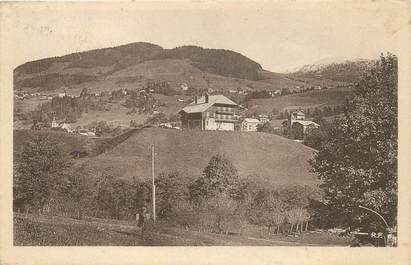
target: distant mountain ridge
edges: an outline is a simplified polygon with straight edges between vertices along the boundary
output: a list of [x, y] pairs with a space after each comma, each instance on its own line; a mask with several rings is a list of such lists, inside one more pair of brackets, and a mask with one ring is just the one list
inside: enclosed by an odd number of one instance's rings
[[297, 71], [289, 75], [294, 77], [317, 78], [323, 78], [332, 80], [336, 81], [349, 82], [355, 82], [359, 80], [362, 74], [371, 68], [375, 66], [376, 61], [367, 59], [353, 59], [349, 60], [343, 60], [339, 62], [323, 63], [308, 64], [303, 66]]
[[220, 49], [209, 49], [196, 46], [183, 46], [170, 49], [166, 49], [154, 44], [143, 42], [137, 42], [119, 46], [74, 53], [62, 56], [42, 59], [22, 64], [14, 70], [14, 89], [56, 92], [57, 90], [62, 92], [65, 88], [71, 89], [71, 93], [77, 93], [86, 87], [94, 91], [110, 91], [120, 88], [134, 89], [143, 87], [148, 82], [168, 82], [171, 87], [178, 90], [183, 83], [198, 90], [212, 88], [221, 91], [238, 90], [238, 88], [253, 90], [274, 90], [286, 88], [294, 90], [317, 85], [335, 87], [345, 82], [352, 83], [356, 81], [364, 70], [371, 65], [370, 61], [348, 61], [341, 63], [306, 65], [295, 72], [287, 74], [271, 72], [263, 69], [260, 64], [235, 51]]

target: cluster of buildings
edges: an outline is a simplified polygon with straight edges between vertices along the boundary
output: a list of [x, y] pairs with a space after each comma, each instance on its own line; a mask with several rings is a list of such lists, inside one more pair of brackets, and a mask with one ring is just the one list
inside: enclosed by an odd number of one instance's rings
[[[40, 100], [51, 100], [53, 99], [53, 95], [47, 94], [42, 94], [37, 92], [33, 93], [28, 92], [24, 91], [25, 92], [18, 92], [14, 94], [14, 96], [16, 99], [23, 100], [32, 98], [36, 98]], [[68, 97], [75, 98], [76, 96], [68, 94], [69, 93], [63, 92], [58, 94], [54, 96], [59, 98]]]
[[48, 95], [46, 95], [38, 93], [30, 93], [25, 91], [23, 92], [18, 92], [14, 94], [14, 96], [16, 99], [23, 100], [33, 98], [39, 98], [41, 100], [51, 100], [52, 98], [52, 96]]
[[258, 115], [258, 118], [246, 118], [241, 122], [240, 129], [241, 131], [256, 132], [258, 128], [258, 125], [264, 124], [270, 121], [269, 117], [266, 115], [260, 114], [262, 115]]
[[[239, 105], [223, 95], [209, 95], [207, 94], [201, 97], [195, 96], [193, 101], [181, 110], [179, 112], [181, 119], [181, 128], [186, 129], [211, 130], [234, 131], [236, 127], [235, 124], [239, 122], [240, 116], [237, 114]], [[305, 119], [305, 114], [300, 110], [292, 112], [288, 118], [286, 125], [287, 126], [286, 131], [296, 139], [303, 138], [307, 132], [308, 128], [317, 128], [320, 126], [316, 123]], [[258, 118], [247, 118], [243, 119], [240, 125], [240, 131], [255, 132], [259, 124], [264, 124], [270, 121], [267, 115], [259, 115]]]
[[84, 136], [96, 136], [95, 129], [90, 130], [86, 129], [75, 129], [71, 128], [70, 124], [66, 123], [58, 123], [55, 118], [54, 116], [51, 124], [51, 128], [55, 130], [62, 130], [68, 133], [77, 133]]
[[321, 126], [320, 125], [312, 121], [307, 120], [306, 121], [304, 112], [300, 110], [292, 112], [291, 112], [288, 118], [287, 123], [287, 129], [289, 136], [295, 139], [302, 140], [305, 136], [310, 128], [318, 128]]

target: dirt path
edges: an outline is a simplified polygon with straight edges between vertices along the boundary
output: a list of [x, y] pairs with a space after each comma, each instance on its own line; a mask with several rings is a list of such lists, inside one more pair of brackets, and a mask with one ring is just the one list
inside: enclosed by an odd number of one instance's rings
[[[14, 217], [20, 219], [24, 219], [48, 225], [57, 225], [94, 226], [99, 232], [109, 234], [113, 232], [129, 238], [125, 240], [143, 240], [138, 244], [160, 246], [251, 246], [338, 246], [342, 246], [336, 241], [326, 241], [308, 236], [304, 241], [297, 241], [293, 238], [266, 239], [249, 236], [235, 235], [225, 235], [206, 232], [201, 232], [160, 225], [156, 230], [147, 231], [147, 234], [142, 235], [142, 229], [134, 225], [132, 221], [125, 221], [85, 217], [81, 220], [65, 217], [14, 213]], [[108, 241], [99, 241], [99, 245], [112, 245], [114, 242]]]

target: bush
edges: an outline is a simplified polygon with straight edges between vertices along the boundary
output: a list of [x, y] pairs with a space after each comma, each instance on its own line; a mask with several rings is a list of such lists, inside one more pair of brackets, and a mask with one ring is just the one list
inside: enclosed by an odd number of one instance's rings
[[198, 212], [190, 202], [186, 200], [178, 200], [173, 203], [172, 208], [172, 216], [170, 219], [172, 222], [178, 225], [187, 229], [190, 227], [194, 227], [198, 225], [200, 221], [201, 217], [199, 216]]

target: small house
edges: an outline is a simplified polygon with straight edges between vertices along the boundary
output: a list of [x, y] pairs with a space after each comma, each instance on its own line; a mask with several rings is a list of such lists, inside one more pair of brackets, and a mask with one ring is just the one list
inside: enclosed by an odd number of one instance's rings
[[71, 127], [68, 123], [64, 123], [59, 127], [69, 133], [73, 133], [73, 129]]
[[279, 96], [281, 96], [282, 93], [280, 89], [278, 89], [274, 91], [274, 95]]
[[180, 89], [183, 91], [187, 91], [189, 88], [187, 84], [186, 83], [182, 83], [180, 86]]
[[257, 131], [257, 127], [260, 122], [258, 119], [252, 118], [245, 118], [241, 124], [241, 131], [251, 132], [255, 132]]
[[257, 116], [259, 117], [258, 118], [261, 124], [263, 124], [269, 122], [270, 120], [268, 116], [268, 115], [261, 114]]
[[53, 119], [51, 124], [51, 128], [56, 128], [60, 127], [58, 123], [55, 118], [55, 116], [53, 116]]

